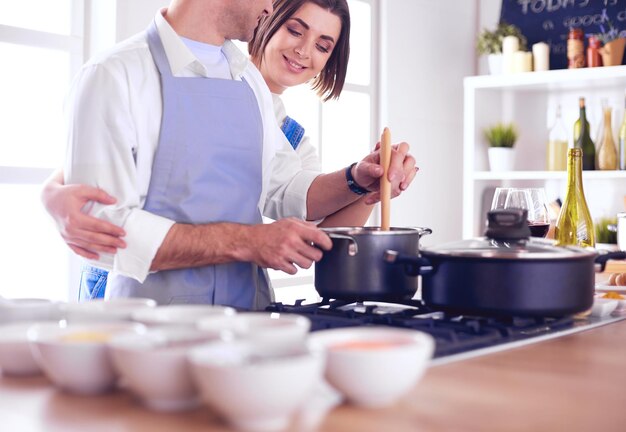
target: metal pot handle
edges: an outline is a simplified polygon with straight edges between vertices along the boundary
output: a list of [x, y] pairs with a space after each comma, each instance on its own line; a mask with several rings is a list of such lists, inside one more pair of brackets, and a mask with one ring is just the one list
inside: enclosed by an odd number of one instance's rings
[[405, 273], [410, 276], [427, 275], [433, 273], [434, 269], [431, 263], [428, 259], [421, 256], [417, 256], [403, 255], [396, 251], [392, 250], [386, 250], [384, 254], [384, 261], [385, 261], [391, 264], [403, 264], [405, 267]]
[[408, 227], [411, 229], [418, 231], [420, 238], [425, 235], [429, 235], [432, 234], [432, 229], [423, 227]]
[[350, 243], [348, 247], [348, 255], [350, 256], [354, 256], [358, 254], [358, 247], [356, 239], [353, 237], [348, 235], [328, 232], [325, 233], [331, 238], [344, 239], [350, 241]]

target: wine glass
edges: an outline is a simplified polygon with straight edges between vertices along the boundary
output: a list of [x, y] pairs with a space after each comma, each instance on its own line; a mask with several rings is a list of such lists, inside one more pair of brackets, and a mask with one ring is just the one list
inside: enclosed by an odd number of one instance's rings
[[492, 201], [491, 209], [508, 209], [512, 208], [525, 209], [528, 211], [527, 220], [532, 236], [537, 237], [545, 237], [549, 231], [550, 225], [550, 221], [545, 192], [543, 188], [497, 188]]

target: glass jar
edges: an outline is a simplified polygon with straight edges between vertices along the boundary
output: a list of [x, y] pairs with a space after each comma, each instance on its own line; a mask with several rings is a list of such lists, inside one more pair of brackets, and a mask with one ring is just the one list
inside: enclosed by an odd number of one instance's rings
[[568, 35], [567, 46], [568, 68], [581, 68], [585, 67], [584, 44], [584, 34], [582, 28], [571, 28]]

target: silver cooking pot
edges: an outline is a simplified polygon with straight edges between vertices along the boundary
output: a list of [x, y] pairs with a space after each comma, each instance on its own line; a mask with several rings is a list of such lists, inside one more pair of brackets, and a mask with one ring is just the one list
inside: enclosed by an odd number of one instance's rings
[[383, 258], [386, 250], [394, 250], [404, 254], [414, 256], [419, 254], [419, 242], [421, 237], [432, 233], [432, 229], [419, 227], [409, 228], [392, 227], [390, 231], [383, 231], [378, 227], [343, 227], [322, 229], [329, 235], [333, 243], [332, 250], [324, 252], [322, 259], [315, 264], [315, 288], [321, 296], [327, 298], [354, 300], [398, 300], [411, 297], [416, 293], [419, 279], [406, 273], [402, 265], [385, 265]]

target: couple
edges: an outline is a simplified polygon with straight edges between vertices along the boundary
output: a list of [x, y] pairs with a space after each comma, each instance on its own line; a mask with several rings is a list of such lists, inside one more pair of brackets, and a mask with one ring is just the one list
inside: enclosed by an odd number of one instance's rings
[[[154, 298], [160, 303], [216, 303], [249, 309], [265, 307], [272, 298], [264, 267], [294, 273], [297, 266], [307, 268], [332, 246], [329, 238], [311, 222], [323, 219], [322, 225], [363, 225], [378, 197], [377, 188], [382, 171], [377, 150], [344, 170], [320, 175], [318, 158], [299, 124], [286, 116], [279, 96], [286, 88], [309, 81], [324, 100], [339, 97], [345, 78], [348, 58], [349, 16], [346, 0], [210, 0], [173, 0], [168, 8], [158, 12], [149, 30], [124, 42], [86, 64], [74, 82], [68, 101], [68, 162], [65, 168], [65, 183], [58, 177], [49, 181], [43, 195], [45, 205], [58, 222], [64, 238], [75, 252], [90, 259], [98, 267], [112, 271], [107, 282], [108, 297], [137, 296]], [[394, 196], [407, 188], [415, 174], [415, 160], [408, 153], [407, 143], [394, 146], [389, 174]], [[251, 62], [228, 39], [250, 41]], [[86, 287], [89, 298], [98, 295], [93, 284]], [[93, 218], [79, 212], [88, 202]], [[262, 224], [261, 214], [277, 220], [272, 224]], [[96, 272], [101, 286], [107, 272]]]

